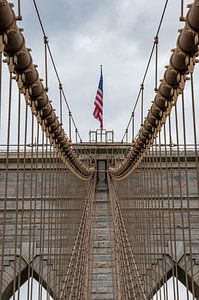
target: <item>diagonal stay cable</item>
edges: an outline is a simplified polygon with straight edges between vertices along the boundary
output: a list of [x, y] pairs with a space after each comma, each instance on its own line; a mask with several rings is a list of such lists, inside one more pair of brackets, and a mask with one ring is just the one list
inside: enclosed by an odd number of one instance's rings
[[[71, 112], [71, 110], [68, 102], [67, 99], [66, 95], [63, 89], [63, 84], [62, 84], [60, 76], [54, 59], [51, 49], [48, 41], [47, 46], [47, 47], [50, 57], [55, 73], [59, 84], [60, 85], [62, 86], [62, 92], [64, 100], [65, 103], [69, 112]], [[33, 2], [36, 12], [39, 22], [42, 32], [45, 38], [46, 37], [47, 37], [41, 17], [39, 11], [36, 1], [37, 0], [33, 0]], [[71, 119], [73, 124], [75, 128], [76, 130], [77, 128], [77, 127], [74, 119], [72, 113], [71, 115]], [[79, 137], [80, 141], [82, 141], [81, 137], [79, 133], [79, 131], [77, 131], [77, 133]]]
[[[169, 0], [166, 0], [164, 6], [159, 23], [154, 40], [147, 64], [145, 70], [142, 81], [140, 85], [140, 88], [137, 96], [136, 99], [132, 112], [133, 113], [134, 113], [138, 103], [140, 96], [142, 88], [142, 86], [143, 86], [149, 69], [152, 59], [155, 48], [156, 43], [156, 39], [158, 36], [163, 22], [164, 18], [168, 3]], [[128, 124], [126, 128], [127, 129], [129, 128], [132, 118], [132, 113], [128, 123]], [[125, 137], [126, 131], [125, 129], [125, 132], [122, 138], [121, 142], [123, 142]]]

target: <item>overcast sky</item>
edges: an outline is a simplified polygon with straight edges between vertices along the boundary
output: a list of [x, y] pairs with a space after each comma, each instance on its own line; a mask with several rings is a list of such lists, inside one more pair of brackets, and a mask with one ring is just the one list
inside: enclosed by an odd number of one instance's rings
[[[108, 130], [114, 130], [116, 139], [120, 141], [122, 137], [126, 127], [139, 90], [143, 75], [163, 8], [165, 0], [155, 0], [151, 1], [145, 0], [104, 0], [100, 1], [88, 0], [55, 0], [37, 1], [40, 13], [59, 73], [75, 120], [83, 140], [88, 140], [88, 130], [99, 128], [99, 123], [93, 116], [94, 101], [99, 80], [99, 65], [103, 64], [104, 86], [104, 127]], [[44, 77], [43, 57], [44, 57], [42, 33], [37, 19], [32, 0], [21, 0], [23, 21], [18, 23], [23, 28], [27, 46], [31, 48], [35, 64], [39, 64], [40, 77]], [[171, 48], [175, 47], [178, 30], [184, 25], [179, 22], [180, 0], [173, 0], [169, 2], [160, 34], [159, 59], [160, 57], [159, 73], [160, 79], [164, 70], [164, 65], [168, 64]], [[152, 63], [145, 87], [145, 109], [147, 110], [154, 96], [154, 65]], [[58, 113], [58, 84], [50, 65], [49, 95]], [[64, 123], [66, 128], [67, 120], [66, 109], [64, 115]], [[136, 120], [137, 128], [140, 120]]]

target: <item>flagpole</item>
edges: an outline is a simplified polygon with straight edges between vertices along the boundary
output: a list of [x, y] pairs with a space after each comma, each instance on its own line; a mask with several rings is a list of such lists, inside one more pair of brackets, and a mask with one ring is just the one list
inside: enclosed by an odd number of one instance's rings
[[102, 69], [102, 65], [100, 65], [100, 77], [99, 82], [95, 99], [94, 104], [95, 105], [93, 114], [96, 119], [100, 122], [100, 127], [99, 132], [100, 138], [100, 142], [102, 142], [103, 138], [102, 139], [103, 129], [103, 78]]
[[[102, 121], [102, 126], [100, 126], [101, 130], [101, 143], [102, 141], [102, 137], [103, 123], [103, 118]], [[102, 77], [102, 65], [100, 65], [100, 69], [101, 75]], [[103, 117], [103, 110], [102, 112], [102, 119]]]

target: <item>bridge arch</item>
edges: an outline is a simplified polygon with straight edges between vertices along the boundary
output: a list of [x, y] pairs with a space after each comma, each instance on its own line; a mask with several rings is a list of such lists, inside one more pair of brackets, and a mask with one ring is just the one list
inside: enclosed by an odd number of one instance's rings
[[[192, 297], [193, 287], [194, 289], [194, 295], [195, 295], [194, 299], [198, 299], [199, 295], [199, 285], [197, 281], [197, 280], [193, 282], [193, 280], [187, 272], [187, 271], [180, 266], [180, 262], [177, 266], [177, 271], [176, 269], [172, 270], [174, 263], [173, 259], [168, 255], [166, 260], [168, 264], [170, 260], [170, 269], [169, 271], [165, 273], [164, 278], [160, 279], [160, 280], [154, 288], [151, 297], [153, 299], [155, 299], [159, 292], [160, 294], [160, 290], [163, 290], [163, 285], [166, 290], [166, 285], [167, 285], [169, 280], [173, 280], [173, 284], [168, 291], [168, 286], [167, 288], [167, 292], [169, 292], [174, 298], [173, 286], [174, 284], [175, 288], [175, 295], [177, 295], [177, 289], [179, 290], [178, 291], [182, 292], [182, 290], [179, 285], [179, 281], [183, 286], [184, 290], [183, 292], [185, 299], [186, 297], [186, 288], [190, 293], [190, 297]], [[181, 260], [187, 259], [188, 263], [193, 263], [189, 261], [188, 262], [188, 258], [182, 257]]]
[[[22, 285], [28, 282], [29, 279], [30, 281], [33, 279], [35, 279], [39, 285], [39, 282], [43, 288], [47, 291], [48, 289], [48, 293], [52, 298], [53, 299], [57, 299], [55, 298], [54, 297], [53, 291], [54, 290], [50, 289], [45, 280], [40, 277], [38, 272], [36, 272], [30, 265], [29, 267], [25, 261], [20, 261], [20, 263], [24, 266], [22, 267], [20, 273], [13, 279], [14, 278], [10, 278], [11, 280], [8, 284], [3, 293], [2, 294], [2, 300], [5, 300], [12, 299], [13, 294], [14, 294], [20, 289]], [[7, 271], [5, 266], [5, 272], [7, 272], [8, 270]], [[11, 273], [11, 270], [9, 269], [9, 273]]]

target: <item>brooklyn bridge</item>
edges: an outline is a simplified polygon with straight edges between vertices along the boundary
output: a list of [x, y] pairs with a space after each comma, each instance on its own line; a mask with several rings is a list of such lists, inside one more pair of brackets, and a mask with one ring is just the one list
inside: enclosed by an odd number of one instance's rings
[[[0, 164], [0, 300], [18, 299], [75, 300], [103, 299], [122, 300], [126, 299], [139, 300], [192, 300], [199, 299], [199, 159], [198, 148], [199, 134], [199, 101], [198, 61], [199, 47], [199, 0], [196, 0], [185, 8], [185, 1], [179, 1], [180, 13], [180, 28], [163, 74], [159, 78], [160, 46], [159, 37], [168, 2], [167, 0], [159, 17], [160, 22], [154, 40], [134, 108], [129, 107], [130, 118], [121, 141], [115, 141], [115, 130], [104, 129], [90, 130], [88, 141], [84, 142], [77, 127], [74, 116], [79, 114], [71, 111], [55, 60], [36, 1], [33, 2], [43, 37], [43, 56], [44, 79], [42, 79], [32, 51], [27, 44], [25, 36], [26, 28], [20, 28], [23, 12], [22, 1], [16, 1], [15, 6], [6, 0], [0, 0], [0, 111], [1, 119]], [[145, 86], [146, 78], [151, 66], [154, 74], [153, 95], [148, 107], [144, 107], [144, 99], [148, 97]], [[49, 96], [52, 69], [55, 75], [58, 85], [56, 97], [59, 101], [58, 107], [55, 111], [54, 99]]]

